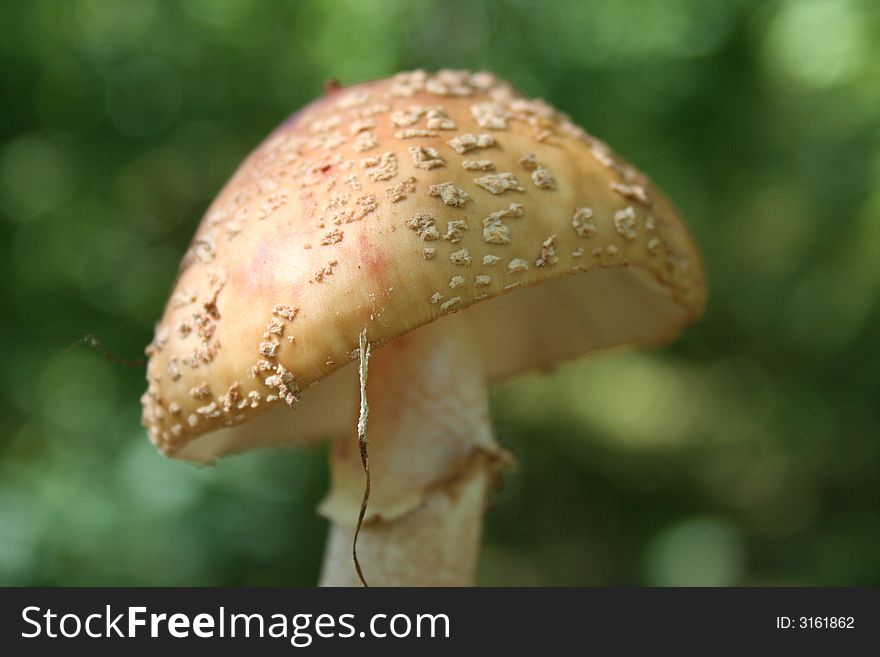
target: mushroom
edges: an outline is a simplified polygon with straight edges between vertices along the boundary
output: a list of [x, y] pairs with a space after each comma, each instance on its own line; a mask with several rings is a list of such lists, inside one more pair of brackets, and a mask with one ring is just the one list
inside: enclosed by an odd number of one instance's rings
[[[148, 349], [148, 389], [142, 399], [144, 423], [154, 444], [167, 456], [205, 464], [230, 453], [271, 445], [310, 445], [323, 438], [333, 438], [331, 490], [319, 509], [331, 523], [321, 582], [325, 585], [356, 585], [360, 581], [351, 550], [361, 513], [363, 524], [355, 549], [367, 583], [383, 585], [468, 585], [473, 582], [488, 491], [508, 457], [492, 435], [487, 387], [499, 379], [615, 346], [665, 344], [701, 315], [706, 291], [698, 249], [676, 210], [646, 177], [545, 102], [526, 98], [491, 74], [444, 70], [432, 75], [419, 71], [348, 87], [337, 86], [283, 123], [245, 160], [210, 207], [184, 258], [174, 290]], [[371, 492], [364, 510], [364, 456], [368, 456]]]

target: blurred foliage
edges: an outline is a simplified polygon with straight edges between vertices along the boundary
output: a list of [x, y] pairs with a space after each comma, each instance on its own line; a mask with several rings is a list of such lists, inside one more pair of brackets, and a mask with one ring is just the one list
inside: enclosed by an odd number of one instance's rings
[[138, 424], [144, 370], [124, 367], [77, 342], [90, 333], [115, 353], [135, 359], [149, 340], [188, 240], [201, 213], [240, 160], [286, 115], [319, 94], [324, 78], [353, 82], [416, 67], [490, 69], [561, 108], [652, 175], [683, 209], [703, 249], [712, 286], [706, 318], [673, 347], [659, 352], [612, 354], [505, 385], [492, 395], [497, 434], [522, 460], [489, 514], [480, 580], [487, 584], [732, 584], [880, 585], [880, 5], [872, 0], [428, 1], [34, 1], [2, 3], [0, 51], [0, 332], [0, 584], [310, 584], [316, 581], [326, 526], [312, 511], [327, 485], [326, 452], [253, 453], [204, 470], [158, 457]]

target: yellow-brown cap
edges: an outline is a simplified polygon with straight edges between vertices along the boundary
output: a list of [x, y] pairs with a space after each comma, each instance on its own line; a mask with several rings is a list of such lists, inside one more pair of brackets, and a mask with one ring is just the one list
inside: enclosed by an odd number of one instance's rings
[[[342, 373], [299, 395], [337, 370], [353, 360], [362, 330], [376, 347], [448, 314], [462, 311], [483, 347], [487, 380], [620, 344], [661, 344], [702, 314], [706, 288], [699, 254], [689, 232], [670, 202], [640, 173], [545, 102], [525, 98], [489, 73], [415, 71], [330, 92], [284, 122], [247, 158], [210, 207], [185, 255], [175, 288], [149, 348], [148, 389], [143, 398], [143, 421], [156, 445], [167, 455], [203, 462], [259, 444], [312, 440], [346, 427], [356, 386]], [[297, 405], [296, 413], [272, 413], [248, 423], [248, 431], [224, 429], [253, 419], [273, 407]]]

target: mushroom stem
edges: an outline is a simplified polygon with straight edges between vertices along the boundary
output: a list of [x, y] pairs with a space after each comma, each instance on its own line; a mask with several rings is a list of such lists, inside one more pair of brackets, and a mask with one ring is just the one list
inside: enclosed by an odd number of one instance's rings
[[[459, 478], [426, 493], [419, 508], [391, 521], [377, 519], [365, 524], [360, 533], [357, 549], [366, 580], [372, 586], [472, 586], [474, 582], [486, 495], [491, 478], [491, 468], [482, 463]], [[334, 522], [330, 531], [320, 584], [324, 586], [360, 586], [353, 564], [351, 551], [354, 528]]]
[[[367, 431], [372, 490], [357, 548], [365, 579], [372, 586], [465, 586], [473, 584], [487, 493], [503, 453], [492, 437], [488, 409], [488, 397], [481, 359], [466, 321], [452, 316], [446, 320], [423, 327], [375, 351], [371, 357], [368, 382], [369, 424]], [[332, 521], [321, 580], [322, 586], [359, 586], [350, 548], [363, 495], [364, 476], [357, 441], [352, 436], [336, 441], [331, 458], [332, 487], [320, 510]]]

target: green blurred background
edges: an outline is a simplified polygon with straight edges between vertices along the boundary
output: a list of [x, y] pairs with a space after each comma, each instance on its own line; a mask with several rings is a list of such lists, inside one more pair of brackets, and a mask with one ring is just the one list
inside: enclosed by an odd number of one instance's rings
[[712, 288], [706, 318], [668, 350], [601, 357], [506, 385], [492, 393], [497, 435], [521, 460], [488, 515], [480, 583], [537, 585], [880, 585], [880, 4], [870, 0], [477, 2], [473, 0], [276, 2], [255, 1], [127, 2], [4, 2], [0, 24], [0, 331], [0, 584], [311, 585], [316, 579], [327, 525], [313, 511], [327, 484], [326, 450], [252, 453], [203, 469], [159, 457], [138, 425], [144, 368], [123, 366], [75, 342], [90, 333], [116, 354], [137, 359], [150, 338], [189, 238], [208, 203], [240, 160], [287, 114], [320, 94], [322, 81], [333, 76], [348, 83], [416, 67], [490, 69], [559, 107], [649, 173], [681, 207], [702, 246]]

